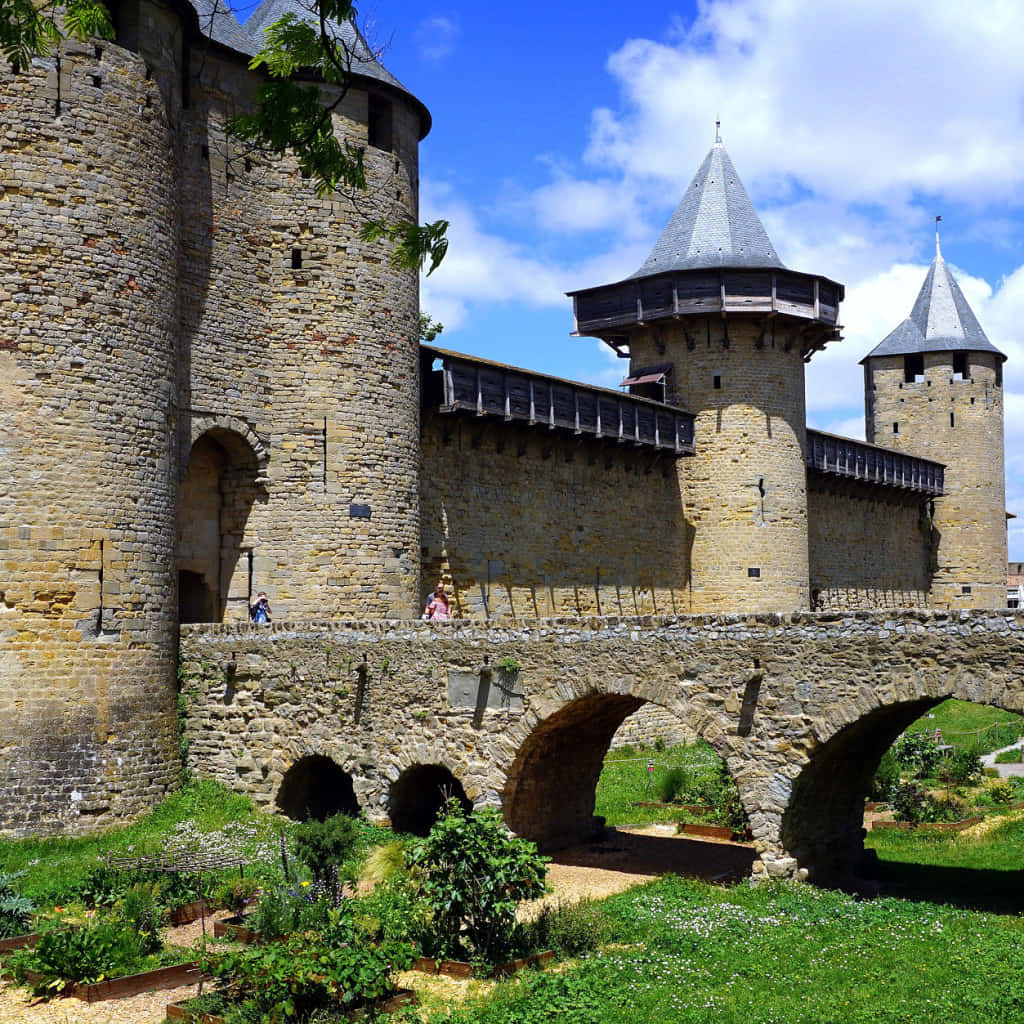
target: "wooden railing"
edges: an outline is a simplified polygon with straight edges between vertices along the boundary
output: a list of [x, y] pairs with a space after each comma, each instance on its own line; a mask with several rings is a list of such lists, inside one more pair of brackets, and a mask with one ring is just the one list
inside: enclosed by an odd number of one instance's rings
[[840, 477], [915, 491], [936, 496], [944, 493], [944, 465], [940, 463], [839, 436], [807, 430], [806, 465], [808, 470]]
[[470, 413], [479, 417], [494, 416], [533, 427], [663, 450], [682, 455], [694, 454], [694, 416], [673, 406], [605, 389], [423, 346], [425, 354], [440, 362], [443, 392], [436, 408], [443, 413]]

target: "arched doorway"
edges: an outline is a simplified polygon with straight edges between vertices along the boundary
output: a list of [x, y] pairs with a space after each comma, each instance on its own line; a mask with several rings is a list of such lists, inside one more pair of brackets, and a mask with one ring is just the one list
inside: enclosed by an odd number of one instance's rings
[[461, 783], [446, 767], [436, 764], [419, 764], [406, 769], [390, 787], [388, 806], [392, 827], [397, 831], [423, 836], [427, 835], [448, 799], [454, 796], [468, 813], [472, 808], [472, 803], [468, 798]]
[[615, 733], [625, 718], [645, 703], [641, 698], [623, 695], [599, 694], [576, 699], [541, 723], [522, 746], [508, 774], [503, 800], [505, 822], [515, 832], [550, 850], [582, 842], [603, 833], [603, 821], [594, 817], [595, 793], [605, 754]]
[[251, 544], [247, 546], [245, 536], [246, 526], [257, 491], [257, 457], [247, 439], [234, 431], [221, 427], [215, 427], [201, 434], [192, 445], [184, 478], [181, 483], [178, 516], [179, 613], [181, 622], [204, 622], [246, 618], [251, 595]]
[[291, 819], [302, 821], [310, 819], [321, 820], [339, 813], [355, 816], [361, 812], [355, 793], [351, 776], [328, 757], [320, 755], [311, 755], [298, 760], [286, 773], [279, 788], [276, 801], [279, 810]]

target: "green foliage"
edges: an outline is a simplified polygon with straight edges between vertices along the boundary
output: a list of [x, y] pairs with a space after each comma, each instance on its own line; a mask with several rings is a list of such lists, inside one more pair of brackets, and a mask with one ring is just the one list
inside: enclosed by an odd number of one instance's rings
[[886, 801], [891, 800], [900, 782], [900, 766], [891, 748], [882, 755], [873, 777], [869, 794], [869, 798], [874, 801]]
[[311, 872], [315, 881], [327, 882], [353, 854], [357, 842], [358, 834], [354, 819], [342, 814], [336, 814], [322, 821], [310, 820], [297, 825], [294, 830], [296, 856]]
[[951, 822], [961, 820], [966, 816], [966, 809], [962, 803], [954, 798], [938, 800], [913, 781], [908, 781], [897, 786], [892, 797], [892, 804], [897, 820], [918, 824], [925, 823]]
[[943, 756], [933, 734], [905, 732], [891, 747], [893, 755], [900, 766], [914, 778], [934, 777]]
[[908, 727], [907, 732], [925, 732], [933, 735], [936, 729], [940, 730], [945, 742], [954, 744], [959, 749], [969, 749], [978, 754], [989, 753], [1013, 743], [1024, 733], [1024, 720], [1020, 715], [993, 707], [949, 698], [932, 709], [930, 713], [918, 719]]
[[228, 909], [236, 916], [244, 916], [246, 910], [254, 901], [259, 889], [259, 884], [255, 878], [248, 877], [229, 880], [218, 887], [215, 893], [216, 902]]
[[[0, 0], [0, 52], [16, 73], [27, 68], [33, 56], [50, 54], [65, 34], [84, 40], [91, 37], [113, 38], [114, 30], [107, 8], [97, 0], [66, 0], [61, 4], [48, 0], [38, 4], [32, 0]], [[63, 31], [58, 17], [58, 12], [63, 7]]]
[[596, 951], [599, 947], [610, 940], [614, 933], [614, 923], [597, 901], [587, 898], [579, 901], [544, 907], [532, 924], [531, 952], [553, 949], [568, 956], [578, 956]]
[[30, 985], [36, 995], [52, 996], [62, 991], [71, 983], [95, 983], [104, 979], [139, 972], [155, 966], [157, 962], [152, 956], [152, 943], [125, 920], [103, 920], [93, 922], [82, 928], [56, 930], [42, 934], [34, 948], [16, 951], [6, 962], [17, 981], [24, 984], [27, 969], [41, 974], [41, 980]]
[[419, 332], [421, 341], [432, 342], [444, 331], [444, 324], [434, 321], [432, 317], [428, 314], [421, 312], [419, 316]]
[[332, 912], [337, 910], [345, 901], [336, 883], [301, 882], [296, 884], [270, 887], [262, 892], [255, 910], [248, 918], [249, 926], [260, 934], [264, 940], [275, 940], [294, 933], [323, 931], [329, 924]]
[[35, 907], [32, 901], [21, 893], [15, 886], [17, 876], [0, 874], [0, 940], [29, 932]]
[[536, 898], [544, 893], [547, 858], [541, 857], [532, 843], [507, 833], [496, 808], [485, 808], [467, 814], [457, 800], [451, 799], [426, 838], [412, 844], [409, 856], [410, 866], [422, 873], [422, 893], [432, 912], [432, 940], [436, 947], [427, 951], [431, 955], [474, 958], [495, 962], [503, 955], [513, 936], [516, 907], [520, 901]]
[[680, 800], [689, 795], [692, 787], [692, 783], [689, 772], [685, 768], [677, 766], [662, 774], [656, 785], [657, 798], [662, 802], [669, 802]]
[[511, 675], [519, 673], [521, 667], [519, 663], [514, 657], [509, 655], [501, 658], [497, 663], [497, 667], [501, 672]]
[[980, 756], [972, 750], [958, 750], [947, 756], [946, 761], [947, 765], [944, 770], [948, 770], [950, 781], [959, 785], [973, 785], [982, 779], [983, 767]]
[[430, 907], [427, 902], [420, 898], [418, 882], [406, 874], [398, 874], [376, 886], [372, 892], [357, 901], [354, 911], [359, 932], [372, 942], [387, 941], [406, 942], [419, 947], [424, 946], [424, 937], [429, 935], [432, 920]]
[[166, 907], [162, 906], [158, 896], [159, 888], [157, 883], [138, 882], [129, 888], [118, 904], [116, 910], [115, 922], [133, 930], [137, 936], [141, 952], [148, 955], [159, 951], [162, 947], [160, 929], [168, 923], [169, 915]]
[[1022, 759], [1022, 750], [1019, 748], [1009, 750], [1005, 750], [998, 753], [995, 758], [995, 763], [1021, 763]]
[[306, 1021], [317, 1012], [356, 1009], [394, 992], [393, 971], [408, 966], [413, 958], [408, 945], [386, 942], [379, 945], [357, 944], [345, 915], [339, 911], [335, 914], [334, 929], [318, 941], [306, 936], [295, 936], [283, 942], [247, 947], [239, 951], [211, 956], [203, 968], [217, 979], [218, 990], [229, 1003], [248, 1007], [246, 1018], [273, 1022], [288, 1020]]
[[1006, 805], [1012, 802], [1014, 797], [1014, 789], [1008, 780], [999, 780], [987, 788], [993, 802], [998, 805]]

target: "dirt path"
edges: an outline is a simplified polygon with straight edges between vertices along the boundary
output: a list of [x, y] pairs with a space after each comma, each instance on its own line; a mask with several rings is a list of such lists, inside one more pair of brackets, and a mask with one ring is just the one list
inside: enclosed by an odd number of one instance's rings
[[[747, 874], [755, 855], [752, 847], [729, 843], [675, 837], [672, 826], [655, 826], [613, 832], [607, 840], [563, 850], [554, 855], [547, 875], [553, 892], [523, 909], [526, 916], [536, 912], [542, 904], [574, 901], [585, 897], [602, 898], [670, 872], [714, 879]], [[65, 997], [47, 1002], [34, 1000], [27, 992], [2, 981], [0, 989], [0, 1024], [157, 1024], [164, 1020], [167, 1004], [195, 995], [195, 985], [92, 1004]], [[465, 997], [470, 985], [478, 984], [406, 974], [399, 979], [402, 984], [427, 985], [433, 990], [443, 989], [454, 1001]], [[169, 940], [186, 948], [198, 939], [202, 926], [197, 922], [169, 931]]]

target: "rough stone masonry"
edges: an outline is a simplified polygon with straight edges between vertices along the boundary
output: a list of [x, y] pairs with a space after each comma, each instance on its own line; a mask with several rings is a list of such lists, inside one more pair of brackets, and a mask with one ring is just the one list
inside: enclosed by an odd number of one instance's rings
[[[755, 874], [835, 879], [863, 869], [862, 807], [878, 758], [908, 723], [948, 696], [1024, 712], [1024, 613], [919, 611], [888, 613], [690, 616], [537, 620], [515, 624], [384, 622], [279, 623], [259, 629], [235, 625], [184, 626], [181, 641], [182, 672], [188, 707], [185, 727], [192, 765], [270, 807], [291, 771], [309, 757], [327, 758], [351, 778], [357, 802], [372, 820], [386, 819], [399, 782], [421, 765], [447, 768], [474, 804], [501, 804], [507, 824], [549, 849], [584, 840], [601, 828], [593, 816], [595, 786], [607, 744], [623, 719], [645, 703], [663, 707], [719, 751], [738, 785], [759, 853]], [[465, 700], [467, 677], [476, 681], [476, 699]], [[490, 699], [492, 687], [514, 695], [507, 701]]]

